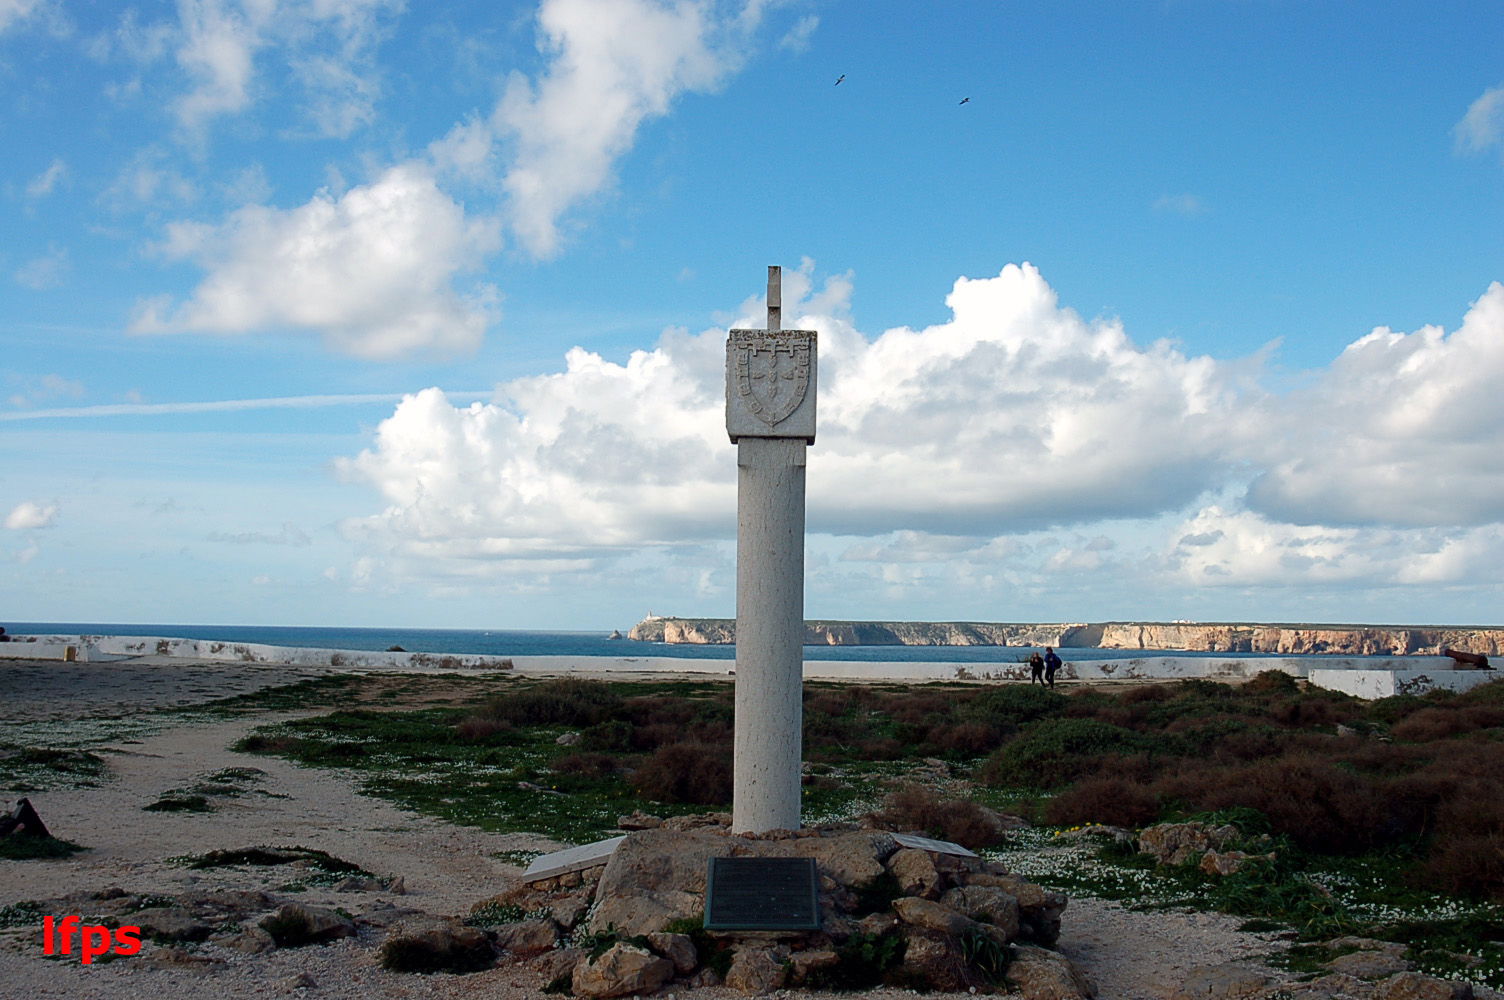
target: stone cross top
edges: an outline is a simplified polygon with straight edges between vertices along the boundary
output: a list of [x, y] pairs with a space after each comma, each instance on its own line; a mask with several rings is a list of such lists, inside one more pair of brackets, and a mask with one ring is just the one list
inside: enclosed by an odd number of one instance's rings
[[726, 420], [729, 437], [738, 447], [737, 593], [733, 832], [760, 832], [779, 828], [798, 829], [800, 819], [802, 732], [803, 567], [805, 510], [805, 450], [815, 437], [817, 348], [815, 331], [781, 330], [781, 270], [776, 265], [768, 267], [767, 328], [762, 330], [731, 329], [727, 344]]

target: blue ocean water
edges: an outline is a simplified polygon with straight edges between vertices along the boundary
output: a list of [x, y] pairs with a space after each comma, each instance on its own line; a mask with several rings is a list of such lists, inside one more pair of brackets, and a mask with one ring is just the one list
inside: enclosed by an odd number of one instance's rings
[[[225, 626], [215, 625], [16, 622], [3, 624], [11, 634], [123, 635], [197, 639], [325, 649], [384, 650], [396, 645], [410, 652], [486, 654], [508, 656], [566, 655], [571, 656], [654, 656], [693, 659], [735, 660], [735, 646], [654, 643], [608, 639], [609, 631], [546, 631], [413, 629], [399, 628], [321, 628], [282, 626]], [[1034, 649], [1027, 646], [847, 646], [805, 645], [805, 659], [868, 662], [1023, 662]], [[1124, 659], [1139, 656], [1199, 656], [1208, 654], [1192, 652], [1063, 647], [1057, 651], [1066, 660]]]

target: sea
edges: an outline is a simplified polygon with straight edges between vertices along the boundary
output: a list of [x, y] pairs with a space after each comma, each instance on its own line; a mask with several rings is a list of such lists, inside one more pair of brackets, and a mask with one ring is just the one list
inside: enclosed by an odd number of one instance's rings
[[[382, 651], [397, 645], [410, 652], [512, 656], [647, 656], [698, 659], [735, 660], [735, 645], [672, 644], [609, 638], [610, 630], [584, 631], [483, 630], [379, 628], [32, 622], [4, 622], [5, 629], [12, 634], [108, 635], [182, 638], [320, 649]], [[892, 645], [858, 646], [805, 645], [805, 660], [880, 662], [1009, 663], [1025, 661], [1036, 647], [1016, 646], [914, 646]], [[1064, 659], [1077, 661], [1133, 658], [1140, 656], [1206, 656], [1210, 653], [1171, 650], [1134, 650], [1060, 647], [1057, 651]], [[1240, 658], [1266, 655], [1239, 653]]]

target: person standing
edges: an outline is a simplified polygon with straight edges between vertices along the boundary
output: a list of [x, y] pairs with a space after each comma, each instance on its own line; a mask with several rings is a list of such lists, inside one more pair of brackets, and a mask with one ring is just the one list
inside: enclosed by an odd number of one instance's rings
[[1043, 674], [1045, 662], [1040, 653], [1036, 650], [1031, 655], [1028, 660], [1031, 673], [1030, 682], [1031, 686], [1036, 682], [1044, 686]]
[[1060, 657], [1055, 653], [1052, 647], [1046, 647], [1044, 659], [1045, 671], [1045, 679], [1047, 686], [1053, 687], [1055, 683], [1055, 674], [1062, 664]]

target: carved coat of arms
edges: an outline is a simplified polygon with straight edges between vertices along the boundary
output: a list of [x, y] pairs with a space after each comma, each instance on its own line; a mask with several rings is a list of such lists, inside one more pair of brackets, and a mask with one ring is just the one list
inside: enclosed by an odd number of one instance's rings
[[804, 399], [808, 388], [811, 363], [811, 343], [807, 336], [795, 337], [779, 337], [776, 333], [755, 338], [739, 339], [733, 342], [735, 387], [747, 409], [770, 427], [777, 425], [795, 411]]

